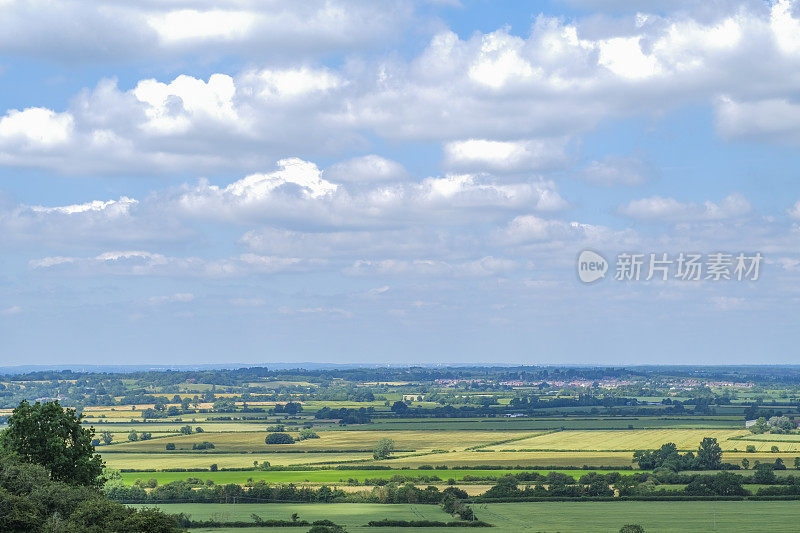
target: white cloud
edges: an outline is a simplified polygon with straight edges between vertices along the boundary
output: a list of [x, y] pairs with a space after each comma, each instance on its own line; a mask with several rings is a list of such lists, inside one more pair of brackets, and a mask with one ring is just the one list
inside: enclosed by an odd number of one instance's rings
[[38, 213], [57, 213], [70, 215], [74, 214], [90, 212], [105, 212], [111, 215], [121, 215], [129, 213], [131, 207], [139, 203], [137, 200], [122, 196], [119, 200], [113, 200], [103, 201], [97, 200], [81, 204], [76, 204], [64, 206], [49, 207], [37, 206], [32, 206], [31, 210]]
[[32, 107], [21, 110], [10, 110], [0, 120], [0, 141], [5, 145], [21, 144], [22, 150], [38, 146], [45, 148], [65, 143], [69, 140], [73, 127], [73, 117], [68, 113], [57, 113], [49, 109], [38, 107]]
[[324, 171], [325, 178], [335, 182], [348, 183], [365, 183], [391, 181], [399, 181], [408, 177], [407, 171], [400, 163], [373, 154], [354, 158], [333, 165]]
[[59, 206], [42, 206], [10, 205], [5, 208], [0, 205], [0, 243], [13, 245], [17, 247], [40, 247], [44, 244], [52, 249], [68, 248], [76, 245], [80, 247], [112, 244], [116, 245], [149, 242], [166, 242], [186, 239], [193, 232], [170, 213], [153, 204], [152, 197], [143, 205], [135, 199], [123, 196], [116, 200], [95, 200], [83, 203]]
[[564, 138], [552, 139], [512, 141], [496, 141], [481, 139], [473, 139], [461, 141], [455, 141], [445, 144], [444, 149], [445, 165], [452, 169], [471, 171], [476, 170], [502, 172], [528, 170], [539, 170], [551, 168], [565, 164], [569, 159], [567, 152], [568, 139]]
[[593, 184], [608, 187], [620, 185], [625, 186], [632, 186], [639, 185], [647, 181], [656, 173], [654, 169], [636, 157], [623, 157], [610, 155], [599, 161], [594, 161], [579, 172], [579, 176], [586, 181]]
[[308, 271], [321, 266], [323, 262], [312, 259], [303, 259], [287, 257], [273, 257], [247, 253], [234, 257], [216, 260], [196, 257], [174, 257], [146, 251], [109, 251], [90, 257], [47, 257], [29, 261], [29, 267], [34, 270], [49, 271], [56, 269], [86, 275], [156, 276], [231, 277]]
[[241, 198], [245, 201], [254, 201], [265, 198], [278, 188], [287, 185], [297, 186], [305, 197], [312, 198], [319, 198], [337, 191], [337, 185], [322, 179], [321, 173], [315, 164], [296, 158], [291, 158], [278, 161], [279, 170], [265, 174], [252, 174], [226, 187], [223, 192]]
[[477, 277], [503, 275], [519, 268], [519, 264], [513, 260], [487, 256], [480, 259], [471, 261], [454, 263], [437, 260], [424, 259], [414, 260], [394, 259], [376, 260], [358, 260], [349, 267], [345, 269], [345, 273], [352, 276], [458, 276]]
[[619, 209], [620, 213], [631, 218], [646, 220], [670, 221], [674, 222], [683, 221], [707, 221], [720, 220], [741, 217], [748, 214], [752, 209], [750, 204], [746, 198], [737, 192], [726, 197], [718, 203], [707, 201], [702, 204], [680, 202], [672, 198], [667, 198], [656, 196], [632, 201]]
[[[437, 33], [419, 56], [407, 62], [395, 58], [355, 59], [336, 69], [309, 61], [232, 73], [216, 73], [205, 79], [184, 75], [170, 81], [142, 80], [129, 91], [120, 91], [113, 81], [102, 81], [93, 91], [82, 91], [65, 111], [40, 108], [7, 112], [0, 137], [0, 162], [9, 165], [44, 167], [63, 173], [209, 170], [248, 171], [291, 153], [312, 157], [367, 149], [370, 137], [443, 143], [446, 164], [456, 171], [486, 170], [500, 172], [546, 168], [569, 161], [566, 139], [576, 139], [604, 120], [638, 114], [660, 114], [685, 103], [714, 103], [721, 135], [754, 136], [773, 141], [800, 139], [795, 100], [800, 79], [786, 75], [800, 68], [800, 49], [791, 38], [793, 28], [800, 23], [783, 0], [767, 11], [752, 4], [696, 19], [689, 11], [665, 15], [627, 15], [615, 23], [576, 19], [569, 22], [539, 15], [526, 38], [511, 35], [506, 28], [461, 39], [453, 31]], [[332, 0], [300, 8], [277, 2], [267, 11], [293, 17], [318, 15], [328, 23], [344, 23], [385, 9]], [[233, 38], [247, 21], [234, 18], [219, 25], [223, 34], [209, 37], [217, 45]], [[261, 15], [255, 13], [250, 31], [260, 33]], [[379, 20], [392, 16], [389, 7]], [[22, 121], [16, 113], [32, 114]], [[210, 21], [212, 15], [196, 15]]]
[[184, 9], [150, 15], [146, 17], [148, 25], [154, 29], [162, 43], [166, 45], [176, 44], [181, 41], [216, 40], [232, 40], [245, 38], [252, 30], [255, 22], [253, 13], [242, 11], [214, 10], [200, 11], [192, 9]]
[[800, 104], [784, 98], [775, 98], [753, 101], [738, 101], [728, 97], [721, 97], [716, 104], [716, 113], [717, 129], [725, 138], [743, 138], [767, 140], [780, 144], [800, 144]]
[[312, 69], [308, 67], [302, 67], [293, 69], [273, 70], [267, 69], [260, 71], [249, 72], [246, 76], [251, 83], [258, 88], [258, 95], [267, 100], [281, 99], [290, 100], [302, 97], [306, 98], [314, 94], [322, 94], [345, 85], [345, 81], [336, 73], [328, 69]]
[[222, 188], [202, 183], [183, 193], [176, 200], [176, 208], [186, 216], [244, 221], [263, 221], [288, 222], [343, 227], [364, 225], [381, 226], [401, 222], [407, 224], [434, 219], [450, 218], [456, 223], [458, 212], [465, 217], [476, 216], [482, 210], [487, 215], [505, 210], [521, 210], [558, 211], [566, 208], [568, 204], [559, 194], [554, 182], [541, 180], [500, 185], [491, 175], [449, 174], [442, 177], [430, 177], [418, 182], [404, 182], [350, 190], [326, 180], [315, 164], [298, 159], [286, 159], [278, 162], [279, 169], [272, 173], [252, 175]]
[[7, 316], [16, 315], [21, 313], [23, 309], [19, 306], [14, 306], [8, 307], [1, 310], [0, 309], [0, 314]]
[[787, 210], [788, 215], [792, 218], [796, 219], [800, 219], [800, 201], [797, 201], [791, 208]]
[[154, 305], [158, 305], [172, 303], [187, 303], [192, 302], [195, 298], [194, 294], [190, 293], [176, 293], [171, 295], [165, 296], [155, 296], [148, 299], [149, 303]]
[[268, 2], [243, 2], [239, 0], [188, 3], [183, 0], [107, 2], [100, 5], [88, 0], [4, 0], [2, 4], [3, 16], [0, 20], [0, 53], [44, 57], [49, 60], [78, 61], [170, 58], [188, 53], [208, 57], [217, 57], [226, 53], [247, 53], [249, 58], [282, 58], [367, 48], [396, 35], [414, 20], [411, 3], [401, 0], [388, 0], [379, 4], [354, 0], [272, 0]]
[[505, 226], [496, 230], [494, 238], [500, 244], [514, 246], [512, 245], [533, 244], [560, 245], [566, 242], [580, 242], [591, 243], [595, 246], [609, 244], [616, 246], [624, 242], [629, 242], [635, 235], [630, 230], [618, 232], [604, 226], [581, 223], [574, 221], [568, 222], [552, 219], [546, 219], [533, 215], [522, 215], [516, 217]]
[[239, 117], [233, 106], [233, 98], [236, 90], [233, 79], [229, 75], [213, 74], [206, 83], [191, 76], [181, 75], [168, 84], [151, 79], [140, 81], [131, 92], [136, 99], [143, 104], [143, 109], [148, 120], [140, 126], [155, 135], [166, 134], [185, 133], [194, 123], [206, 121], [235, 126], [239, 121]]

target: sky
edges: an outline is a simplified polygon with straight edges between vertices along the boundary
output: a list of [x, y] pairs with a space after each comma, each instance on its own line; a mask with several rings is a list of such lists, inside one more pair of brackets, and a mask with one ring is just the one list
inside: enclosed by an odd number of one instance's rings
[[[800, 284], [800, 1], [564, 0], [522, 2], [505, 0], [267, 0], [124, 0], [0, 0], [0, 364], [366, 363], [371, 364], [651, 364], [797, 363]], [[602, 274], [588, 282], [578, 259], [588, 249]]]

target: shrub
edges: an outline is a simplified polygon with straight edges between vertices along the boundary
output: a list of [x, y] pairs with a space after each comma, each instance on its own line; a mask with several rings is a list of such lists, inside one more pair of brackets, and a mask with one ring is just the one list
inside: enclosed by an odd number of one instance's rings
[[305, 428], [300, 430], [300, 440], [312, 439], [316, 439], [320, 438], [319, 435], [312, 430], [310, 429]]
[[373, 454], [374, 459], [385, 459], [389, 457], [395, 448], [395, 444], [393, 440], [388, 438], [382, 438], [377, 444], [374, 449]]
[[265, 438], [265, 444], [291, 444], [295, 442], [292, 436], [287, 433], [281, 432], [277, 432], [268, 434]]
[[214, 449], [215, 447], [216, 446], [212, 443], [207, 441], [205, 441], [201, 443], [194, 443], [192, 447], [193, 450], [199, 450]]
[[175, 444], [173, 443], [167, 443], [165, 447], [167, 451], [168, 450], [175, 450], [176, 448]]

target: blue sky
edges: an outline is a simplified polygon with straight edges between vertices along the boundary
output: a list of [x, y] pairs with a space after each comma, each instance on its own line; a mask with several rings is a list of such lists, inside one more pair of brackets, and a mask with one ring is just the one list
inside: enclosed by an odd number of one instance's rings
[[[800, 3], [788, 0], [691, 2], [570, 0], [543, 2], [424, 0], [270, 2], [214, 1], [119, 2], [0, 0], [0, 364], [345, 362], [350, 363], [796, 363], [800, 257]], [[621, 253], [666, 254], [762, 254], [758, 279], [684, 281], [670, 271], [666, 279], [615, 281], [616, 258]], [[586, 285], [577, 276], [576, 257], [587, 248], [605, 256], [609, 270], [605, 278]]]

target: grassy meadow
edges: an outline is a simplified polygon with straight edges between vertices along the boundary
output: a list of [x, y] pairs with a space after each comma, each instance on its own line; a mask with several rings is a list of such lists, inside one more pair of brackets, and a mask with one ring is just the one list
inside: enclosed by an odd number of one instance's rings
[[[477, 518], [496, 525], [490, 530], [494, 533], [513, 533], [521, 531], [548, 533], [603, 533], [616, 532], [624, 523], [640, 523], [647, 532], [670, 533], [696, 533], [745, 531], [796, 532], [796, 518], [800, 510], [800, 502], [699, 502], [683, 501], [676, 502], [553, 502], [476, 504], [475, 511]], [[158, 507], [173, 513], [183, 512], [195, 519], [250, 520], [253, 513], [265, 519], [289, 519], [292, 513], [298, 513], [300, 519], [309, 520], [328, 519], [346, 526], [350, 532], [387, 532], [393, 529], [363, 527], [368, 521], [384, 519], [417, 520], [423, 519], [447, 521], [452, 518], [435, 505], [401, 504], [390, 505], [374, 504], [166, 504]], [[294, 528], [236, 528], [229, 531], [245, 532], [294, 531]], [[441, 532], [441, 528], [402, 528], [406, 533]], [[447, 528], [447, 531], [459, 530], [474, 531], [474, 528]], [[212, 529], [217, 533], [228, 530]]]

